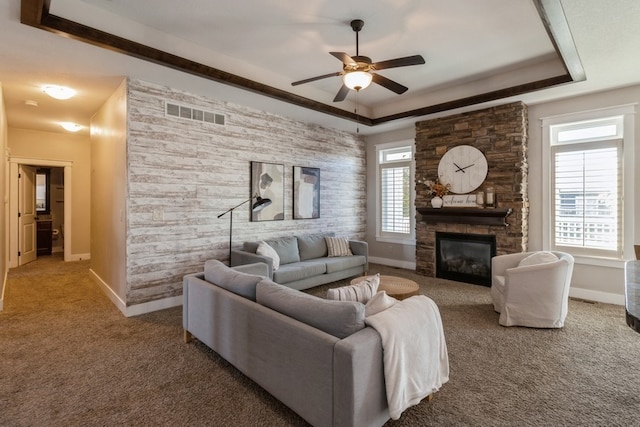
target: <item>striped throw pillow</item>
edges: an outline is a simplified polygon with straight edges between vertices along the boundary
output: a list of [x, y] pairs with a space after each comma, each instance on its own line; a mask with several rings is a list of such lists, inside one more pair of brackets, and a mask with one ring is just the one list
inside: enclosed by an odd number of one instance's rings
[[328, 257], [352, 256], [353, 254], [350, 249], [349, 242], [347, 237], [334, 237], [326, 236], [325, 239], [327, 245], [328, 253]]

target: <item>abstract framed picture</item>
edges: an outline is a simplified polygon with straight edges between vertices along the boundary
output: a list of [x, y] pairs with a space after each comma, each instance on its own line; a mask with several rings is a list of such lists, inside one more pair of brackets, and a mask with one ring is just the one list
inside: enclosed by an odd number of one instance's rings
[[320, 218], [320, 169], [308, 167], [294, 166], [293, 171], [293, 219], [311, 219]]
[[270, 199], [273, 203], [258, 212], [251, 211], [251, 221], [263, 221], [284, 220], [284, 165], [251, 161], [251, 194], [260, 196], [264, 199]]

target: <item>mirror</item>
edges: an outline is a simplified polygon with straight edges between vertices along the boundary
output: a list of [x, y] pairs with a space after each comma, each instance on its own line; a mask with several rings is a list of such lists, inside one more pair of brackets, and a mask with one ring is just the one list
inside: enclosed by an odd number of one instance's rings
[[36, 171], [36, 213], [41, 214], [50, 214], [50, 193], [49, 189], [50, 173], [50, 169], [41, 168]]

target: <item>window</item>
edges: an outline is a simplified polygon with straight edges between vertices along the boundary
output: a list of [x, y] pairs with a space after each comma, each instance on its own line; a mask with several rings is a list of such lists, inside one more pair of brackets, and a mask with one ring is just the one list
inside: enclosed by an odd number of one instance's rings
[[379, 193], [378, 214], [378, 239], [401, 243], [406, 240], [414, 238], [414, 217], [413, 170], [413, 144], [409, 145], [405, 142], [401, 144], [387, 144], [377, 149]]
[[608, 258], [621, 259], [623, 255], [623, 220], [624, 214], [623, 181], [624, 116], [620, 115], [582, 121], [548, 125], [550, 140], [550, 245], [552, 249], [569, 252], [577, 256], [594, 256]]

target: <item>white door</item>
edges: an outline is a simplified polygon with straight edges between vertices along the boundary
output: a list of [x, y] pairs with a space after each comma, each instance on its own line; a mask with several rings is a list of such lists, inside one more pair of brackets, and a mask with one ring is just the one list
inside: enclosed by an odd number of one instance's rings
[[34, 261], [37, 257], [36, 234], [35, 184], [36, 182], [36, 168], [23, 165], [19, 165], [19, 180], [18, 187], [19, 211], [18, 215], [19, 219], [19, 249], [18, 264], [21, 265]]

